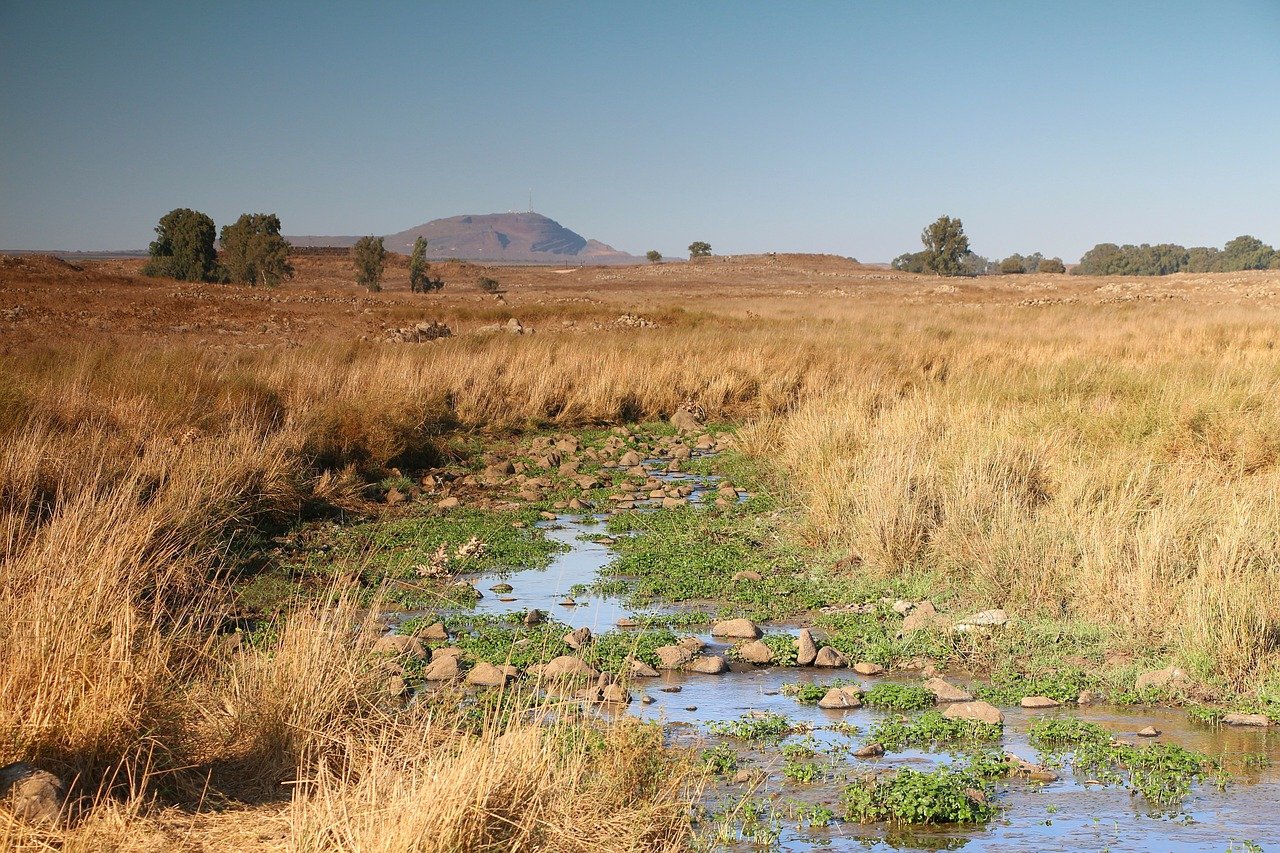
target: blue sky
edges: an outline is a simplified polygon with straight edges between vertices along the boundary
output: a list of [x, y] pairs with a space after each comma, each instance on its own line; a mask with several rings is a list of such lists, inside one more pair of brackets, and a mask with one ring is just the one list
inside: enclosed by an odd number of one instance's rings
[[992, 257], [1037, 251], [1071, 260], [1101, 241], [1218, 245], [1243, 232], [1280, 245], [1280, 2], [1012, 2], [382, 3], [49, 3], [0, 3], [0, 247], [88, 249], [144, 247], [158, 218], [174, 206], [195, 207], [224, 225], [243, 212], [278, 212], [288, 234], [391, 233], [440, 216], [525, 209], [531, 188], [535, 208], [585, 235], [639, 254], [652, 247], [675, 256], [692, 240], [707, 240], [720, 253], [823, 250], [879, 262], [918, 248], [920, 228], [944, 212], [962, 218], [975, 250]]

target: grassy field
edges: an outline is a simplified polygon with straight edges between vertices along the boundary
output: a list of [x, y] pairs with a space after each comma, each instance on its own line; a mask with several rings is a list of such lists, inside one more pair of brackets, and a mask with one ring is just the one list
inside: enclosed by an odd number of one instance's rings
[[[443, 264], [444, 293], [418, 297], [396, 277], [382, 295], [356, 291], [341, 260], [302, 259], [299, 278], [276, 291], [141, 280], [127, 260], [68, 269], [51, 262], [5, 263], [0, 273], [0, 765], [19, 759], [54, 768], [72, 783], [79, 820], [71, 829], [33, 829], [4, 817], [0, 845], [73, 849], [508, 849], [683, 849], [690, 837], [686, 804], [700, 783], [696, 767], [643, 725], [536, 727], [497, 712], [478, 729], [447, 703], [391, 713], [373, 647], [377, 609], [356, 608], [340, 574], [325, 595], [299, 603], [279, 632], [250, 642], [222, 630], [238, 613], [231, 573], [244, 553], [303, 518], [376, 512], [371, 485], [480, 455], [487, 443], [542, 429], [596, 426], [666, 417], [686, 399], [739, 426], [738, 450], [755, 459], [783, 506], [780, 535], [840, 573], [913, 585], [939, 602], [1002, 608], [1022, 617], [1096, 626], [1115, 656], [1180, 664], [1211, 692], [1276, 693], [1280, 636], [1280, 274], [1247, 273], [1151, 280], [1024, 276], [956, 282], [857, 266], [839, 259], [780, 255], [634, 268], [484, 270], [505, 285], [501, 301], [474, 289], [475, 267]], [[449, 322], [456, 336], [425, 344], [382, 343], [383, 331], [427, 320]], [[529, 336], [475, 331], [512, 317], [537, 330]]]

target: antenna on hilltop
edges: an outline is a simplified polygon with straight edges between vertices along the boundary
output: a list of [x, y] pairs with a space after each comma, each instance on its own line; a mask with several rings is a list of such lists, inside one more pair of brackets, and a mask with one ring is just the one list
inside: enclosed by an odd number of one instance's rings
[[529, 206], [528, 210], [531, 214], [533, 212], [532, 197], [532, 190], [530, 187], [529, 194]]

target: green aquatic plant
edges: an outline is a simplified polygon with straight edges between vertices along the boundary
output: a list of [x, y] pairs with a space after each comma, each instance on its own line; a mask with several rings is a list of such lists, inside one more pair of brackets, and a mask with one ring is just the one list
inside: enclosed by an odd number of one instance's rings
[[941, 767], [927, 772], [904, 768], [889, 776], [868, 776], [855, 781], [844, 789], [843, 800], [847, 818], [861, 822], [889, 821], [909, 824], [984, 823], [996, 815], [996, 807], [989, 801], [984, 780], [971, 773], [950, 767]]
[[746, 714], [736, 720], [726, 721], [716, 721], [708, 724], [708, 728], [712, 733], [741, 740], [769, 742], [778, 742], [796, 730], [787, 717], [777, 714], [768, 713], [759, 715]]
[[973, 720], [947, 718], [939, 711], [929, 710], [913, 718], [905, 720], [891, 718], [880, 721], [871, 730], [869, 738], [872, 742], [878, 742], [888, 750], [895, 750], [910, 746], [927, 747], [964, 742], [972, 743], [998, 741], [1003, 735], [1002, 725]]
[[923, 709], [935, 704], [934, 694], [920, 686], [898, 684], [891, 682], [880, 682], [866, 692], [863, 697], [864, 705], [883, 710], [891, 710], [903, 712]]

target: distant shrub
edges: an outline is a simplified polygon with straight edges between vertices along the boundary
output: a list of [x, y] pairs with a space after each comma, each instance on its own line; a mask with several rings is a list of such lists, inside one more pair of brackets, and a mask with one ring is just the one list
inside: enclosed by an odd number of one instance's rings
[[500, 283], [495, 279], [481, 275], [478, 280], [477, 284], [480, 289], [488, 293], [495, 293], [499, 291], [500, 287]]
[[351, 255], [355, 265], [358, 282], [368, 288], [369, 292], [376, 292], [381, 290], [381, 280], [385, 266], [385, 257], [386, 253], [382, 237], [365, 236], [359, 239], [352, 248]]
[[1004, 259], [1000, 262], [999, 269], [1000, 273], [1004, 275], [1011, 274], [1022, 274], [1027, 271], [1024, 266], [1023, 258], [1019, 255], [1014, 255]]
[[662, 261], [663, 257], [657, 250], [650, 250], [646, 253], [646, 257], [650, 263], [658, 263]]
[[1043, 260], [1039, 265], [1038, 272], [1045, 273], [1065, 273], [1066, 269], [1064, 263], [1060, 258], [1055, 257]]

